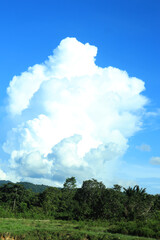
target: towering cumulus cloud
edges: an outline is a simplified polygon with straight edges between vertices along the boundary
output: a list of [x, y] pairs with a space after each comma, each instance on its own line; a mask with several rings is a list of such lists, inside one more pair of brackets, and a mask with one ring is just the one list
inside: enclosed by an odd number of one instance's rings
[[10, 169], [14, 175], [18, 176], [21, 180], [40, 181], [42, 182], [51, 181], [58, 184], [64, 181], [66, 177], [72, 176], [76, 176], [79, 181], [92, 177], [106, 181], [113, 176], [113, 172], [120, 159], [128, 148], [127, 144], [128, 138], [135, 134], [140, 128], [142, 123], [142, 113], [147, 100], [141, 93], [144, 89], [144, 82], [134, 77], [129, 77], [127, 72], [111, 67], [102, 68], [95, 65], [95, 59], [97, 52], [97, 48], [88, 44], [82, 44], [74, 38], [65, 38], [60, 44], [43, 64], [37, 64], [27, 70], [19, 76], [14, 76], [7, 90], [8, 94], [8, 106], [7, 108], [12, 120], [17, 119], [16, 124], [8, 133], [6, 141], [3, 146], [4, 151], [10, 155]]

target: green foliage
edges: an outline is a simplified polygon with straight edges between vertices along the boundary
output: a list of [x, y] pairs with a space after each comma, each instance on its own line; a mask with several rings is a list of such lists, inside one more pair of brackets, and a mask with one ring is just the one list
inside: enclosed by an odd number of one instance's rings
[[42, 183], [42, 185], [30, 183], [28, 182], [18, 182], [17, 184], [24, 186], [25, 189], [29, 189], [33, 191], [35, 193], [41, 193], [49, 187], [50, 186], [43, 185]]
[[130, 187], [126, 189], [124, 187], [125, 201], [125, 218], [129, 220], [134, 220], [138, 218], [143, 218], [149, 213], [151, 209], [154, 204], [154, 197], [146, 193], [146, 189], [140, 188], [137, 185], [132, 188]]
[[118, 233], [130, 235], [141, 236], [147, 237], [158, 238], [160, 237], [159, 232], [160, 234], [159, 227], [159, 221], [158, 221], [151, 219], [147, 219], [147, 221], [135, 221], [123, 222], [125, 221], [118, 222], [114, 225], [111, 225], [108, 231], [112, 233]]
[[76, 188], [76, 181], [75, 177], [70, 177], [72, 178], [67, 178], [63, 186], [64, 188], [65, 189], [72, 190]]
[[54, 240], [67, 240], [65, 239], [74, 240], [136, 240], [134, 239], [141, 240], [150, 240], [147, 238], [129, 236], [121, 234], [109, 233], [107, 230], [106, 226], [101, 226], [101, 222], [92, 221], [78, 222], [75, 221], [74, 223], [71, 221], [43, 220], [17, 219], [0, 219], [0, 237], [11, 238], [19, 240]]
[[96, 181], [98, 180], [93, 179], [92, 180], [88, 180], [83, 182], [81, 189], [78, 189], [77, 194], [76, 192], [75, 198], [79, 203], [81, 207], [80, 209], [79, 207], [79, 215], [80, 217], [83, 213], [83, 217], [87, 218], [96, 219], [100, 218], [102, 216], [104, 203], [103, 198], [105, 191], [105, 185], [101, 182]]
[[4, 180], [0, 180], [0, 187], [8, 183], [11, 183], [11, 181]]
[[47, 217], [51, 216], [56, 217], [58, 211], [59, 211], [61, 199], [62, 197], [62, 191], [60, 189], [52, 187], [50, 187], [46, 189], [41, 195], [41, 204], [44, 212]]
[[[26, 189], [30, 189], [31, 190], [35, 193], [42, 193], [45, 189], [49, 187], [50, 186], [44, 185], [42, 183], [42, 185], [30, 183], [28, 182], [17, 182], [16, 184], [21, 185]], [[15, 183], [10, 182], [12, 181], [0, 180], [0, 187], [5, 185], [9, 183], [15, 184]]]
[[[15, 184], [10, 182], [1, 186], [0, 189], [0, 217], [7, 218], [29, 218], [37, 220], [52, 219], [72, 220], [73, 225], [76, 224], [75, 231], [80, 231], [75, 234], [67, 235], [67, 239], [78, 239], [82, 236], [88, 240], [93, 239], [105, 240], [110, 239], [110, 235], [106, 234], [107, 229], [109, 228], [110, 233], [127, 235], [151, 237], [160, 238], [159, 222], [160, 220], [160, 195], [153, 196], [146, 193], [146, 190], [137, 186], [122, 189], [124, 188], [116, 184], [111, 188], [106, 188], [104, 184], [94, 179], [84, 181], [80, 189], [76, 187], [76, 179], [72, 177], [66, 179], [63, 188], [49, 187], [40, 193], [36, 193], [31, 190], [26, 189], [22, 184]], [[66, 239], [66, 235], [53, 235], [58, 239]], [[39, 229], [40, 225], [39, 221], [34, 228]], [[97, 235], [104, 230], [101, 229], [106, 228], [102, 235]], [[92, 235], [91, 230], [94, 226], [94, 235]], [[52, 240], [52, 233], [47, 230], [51, 238]], [[47, 239], [44, 232], [41, 236]], [[35, 236], [39, 236], [41, 232], [37, 232]], [[66, 226], [66, 230], [69, 231], [68, 226]], [[75, 223], [78, 219], [79, 224]], [[114, 235], [115, 240], [118, 237]]]

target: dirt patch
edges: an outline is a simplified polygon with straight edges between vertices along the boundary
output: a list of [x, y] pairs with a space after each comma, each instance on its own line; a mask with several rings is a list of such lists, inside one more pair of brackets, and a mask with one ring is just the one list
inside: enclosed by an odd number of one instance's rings
[[1, 237], [0, 239], [3, 240], [15, 240], [15, 238], [13, 237], [8, 237], [10, 236], [6, 237]]
[[0, 235], [0, 240], [16, 240], [16, 238], [12, 236], [9, 235], [9, 234], [5, 234], [1, 236]]

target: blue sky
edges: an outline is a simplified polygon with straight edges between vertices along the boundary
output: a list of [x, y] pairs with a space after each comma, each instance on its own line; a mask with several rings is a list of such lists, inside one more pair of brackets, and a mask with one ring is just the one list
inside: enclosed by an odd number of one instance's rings
[[[1, 89], [0, 87], [1, 141], [1, 146], [0, 154], [1, 164], [0, 168], [2, 172], [1, 179], [5, 178], [13, 180], [25, 180], [50, 184], [61, 184], [65, 177], [75, 174], [80, 182], [86, 178], [95, 177], [109, 184], [114, 184], [116, 180], [120, 185], [138, 184], [143, 187], [146, 187], [148, 192], [155, 193], [160, 193], [160, 150], [159, 146], [160, 138], [160, 112], [159, 83], [160, 70], [159, 66], [160, 52], [159, 41], [160, 43], [160, 4], [159, 0], [109, 0], [92, 1], [86, 0], [67, 0], [52, 1], [32, 0], [25, 1], [15, 0], [7, 0], [0, 3], [0, 29], [1, 33], [0, 44], [0, 62], [1, 68], [0, 75]], [[15, 147], [17, 156], [15, 157], [14, 149], [8, 150], [13, 145], [12, 140], [19, 142], [23, 134], [20, 130], [23, 124], [27, 128], [33, 119], [37, 119], [42, 122], [47, 121], [39, 117], [42, 114], [48, 117], [46, 108], [41, 108], [40, 104], [36, 105], [38, 101], [45, 99], [47, 86], [34, 93], [34, 97], [27, 109], [21, 115], [11, 116], [7, 109], [13, 99], [12, 90], [10, 86], [11, 94], [7, 93], [7, 89], [14, 76], [18, 76], [27, 71], [28, 67], [38, 64], [44, 63], [57, 47], [64, 38], [75, 38], [83, 44], [89, 43], [89, 44], [97, 47], [98, 51], [95, 62], [98, 67], [104, 68], [110, 66], [126, 71], [130, 77], [135, 77], [142, 80], [145, 84], [146, 90], [140, 93], [148, 99], [148, 103], [143, 103], [136, 111], [136, 116], [140, 117], [138, 111], [141, 111], [140, 116], [141, 129], [137, 130], [134, 129], [130, 135], [122, 134], [127, 141], [128, 147], [119, 154], [117, 159], [105, 164], [106, 176], [108, 173], [108, 178], [104, 177], [105, 170], [101, 171], [103, 164], [98, 162], [99, 157], [92, 162], [90, 158], [94, 159], [95, 151], [89, 151], [86, 157], [76, 162], [69, 160], [67, 169], [61, 156], [59, 148], [60, 144], [64, 147], [62, 152], [70, 159], [73, 158], [66, 151], [66, 146], [80, 142], [78, 138], [79, 130], [74, 131], [75, 135], [68, 133], [57, 140], [51, 139], [54, 143], [51, 150], [48, 152], [39, 153], [38, 147], [33, 150], [33, 146], [26, 147], [25, 142]], [[109, 146], [109, 139], [102, 140], [102, 136], [95, 135], [103, 142], [103, 146]], [[87, 177], [85, 170], [87, 168], [85, 164], [94, 165], [93, 169], [87, 170], [89, 173]], [[90, 149], [98, 149], [96, 143], [92, 144]], [[93, 171], [94, 167], [99, 169], [99, 176]], [[34, 166], [29, 165], [32, 159], [36, 159]], [[62, 48], [67, 50], [69, 43], [65, 43]], [[57, 121], [52, 116], [51, 125]], [[34, 140], [34, 146], [36, 146], [37, 136]], [[13, 128], [19, 133], [13, 134]], [[32, 167], [37, 168], [37, 172], [32, 170]], [[132, 113], [135, 106], [130, 107]], [[27, 82], [27, 76], [22, 79]], [[27, 171], [18, 170], [21, 167]], [[18, 84], [17, 80], [17, 89], [21, 89]], [[99, 125], [100, 120], [97, 120], [97, 125]], [[24, 155], [19, 154], [24, 150]], [[57, 168], [60, 164], [60, 169], [56, 171]], [[16, 98], [14, 98], [14, 104], [16, 104]], [[47, 171], [41, 171], [43, 167]], [[48, 99], [53, 103], [55, 100]], [[64, 81], [62, 87], [66, 86]], [[75, 160], [78, 155], [74, 155]], [[110, 156], [111, 153], [105, 152]], [[30, 87], [25, 90], [29, 91]], [[89, 48], [85, 51], [89, 52]]]

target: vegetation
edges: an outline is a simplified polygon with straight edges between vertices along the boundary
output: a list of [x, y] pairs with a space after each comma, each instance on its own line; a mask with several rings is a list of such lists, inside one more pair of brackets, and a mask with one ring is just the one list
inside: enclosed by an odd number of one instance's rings
[[97, 221], [82, 221], [76, 222], [78, 221], [46, 220], [40, 220], [20, 219], [0, 219], [0, 237], [5, 237], [6, 239], [29, 240], [52, 240], [50, 239], [59, 240], [67, 240], [65, 239], [72, 240], [154, 240], [154, 238], [137, 237], [124, 235], [125, 234], [113, 234], [108, 232], [109, 226], [108, 222], [102, 221], [101, 222]]
[[80, 189], [76, 187], [76, 178], [72, 177], [66, 180], [62, 188], [48, 187], [42, 192], [37, 193], [25, 188], [23, 184], [16, 184], [9, 182], [0, 186], [0, 218], [4, 218], [0, 222], [0, 237], [5, 233], [19, 237], [19, 239], [78, 239], [94, 240], [121, 239], [145, 239], [147, 238], [160, 239], [160, 231], [159, 227], [160, 217], [160, 195], [151, 195], [146, 193], [146, 190], [137, 186], [125, 188], [115, 184], [112, 188], [107, 188], [103, 183], [93, 179], [84, 181]]
[[[42, 185], [30, 183], [28, 182], [17, 182], [17, 184], [23, 185], [25, 189], [30, 189], [35, 193], [40, 193], [42, 192], [47, 188], [49, 187], [47, 185], [43, 185], [42, 183]], [[2, 185], [9, 183], [13, 183], [10, 181], [0, 180], [0, 186], [4, 186]]]

